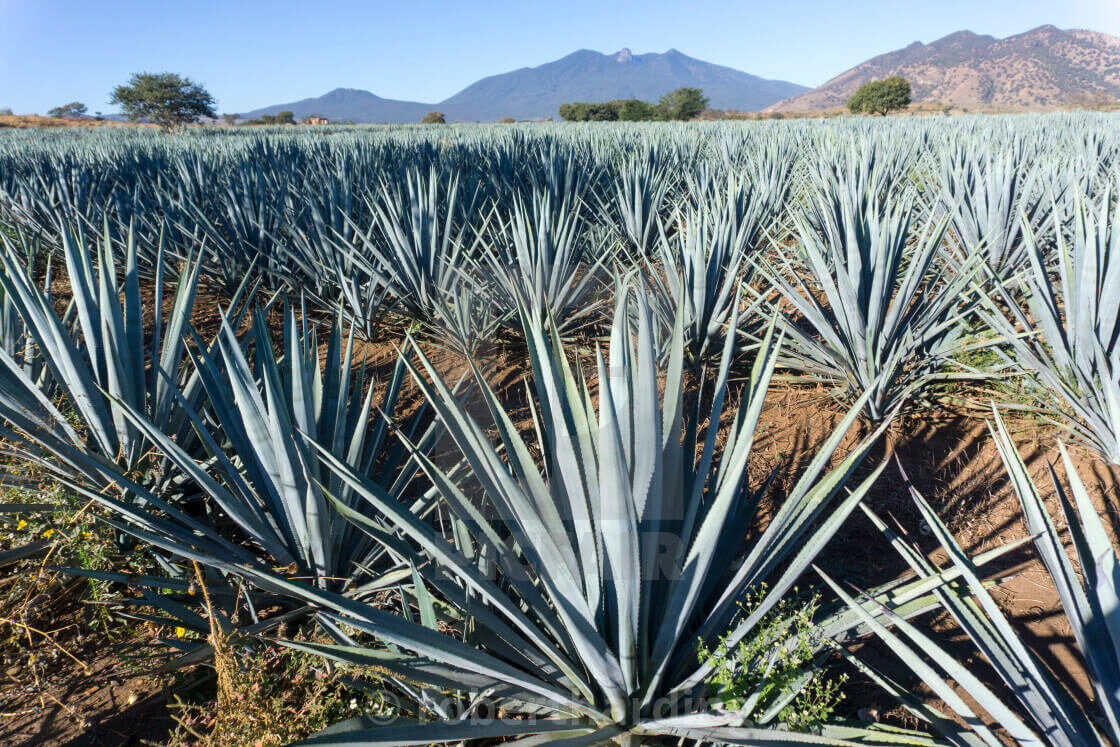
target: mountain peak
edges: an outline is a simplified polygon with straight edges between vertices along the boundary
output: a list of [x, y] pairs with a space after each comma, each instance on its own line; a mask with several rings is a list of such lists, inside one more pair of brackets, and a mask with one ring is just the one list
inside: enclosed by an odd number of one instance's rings
[[633, 55], [630, 49], [624, 47], [619, 51], [615, 57], [616, 61], [620, 63], [628, 63], [633, 61]]

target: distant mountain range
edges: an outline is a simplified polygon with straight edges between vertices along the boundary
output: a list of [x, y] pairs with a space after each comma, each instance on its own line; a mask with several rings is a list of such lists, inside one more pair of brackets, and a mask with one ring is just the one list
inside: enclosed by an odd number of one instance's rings
[[656, 102], [662, 94], [680, 87], [702, 87], [713, 108], [757, 111], [809, 89], [786, 81], [765, 79], [730, 68], [694, 59], [672, 48], [668, 52], [633, 55], [627, 48], [612, 55], [582, 49], [553, 62], [483, 78], [440, 103], [424, 103], [381, 98], [365, 90], [340, 88], [318, 97], [265, 107], [241, 115], [247, 119], [289, 110], [298, 118], [316, 114], [335, 121], [398, 123], [419, 121], [425, 113], [435, 110], [443, 112], [449, 121], [494, 121], [504, 117], [520, 119], [557, 118], [560, 104], [576, 101], [599, 101], [633, 98]]
[[429, 111], [442, 111], [449, 121], [494, 121], [508, 116], [517, 119], [557, 118], [560, 104], [577, 101], [602, 101], [631, 98], [654, 101], [668, 91], [684, 86], [702, 88], [715, 109], [788, 112], [841, 108], [858, 87], [868, 81], [898, 74], [910, 80], [915, 103], [1002, 108], [1042, 108], [1120, 98], [1120, 38], [1097, 32], [1044, 26], [1002, 39], [962, 30], [925, 45], [921, 41], [863, 62], [814, 89], [784, 81], [764, 79], [735, 69], [694, 59], [678, 51], [634, 55], [627, 48], [610, 55], [583, 49], [552, 62], [483, 78], [445, 100], [431, 103], [386, 99], [364, 90], [340, 87], [321, 96], [266, 107], [241, 115], [247, 119], [290, 109], [298, 119], [315, 113], [335, 121], [398, 123], [417, 122]]
[[874, 57], [838, 75], [821, 86], [774, 104], [769, 110], [781, 112], [822, 110], [842, 106], [858, 87], [868, 81], [899, 74], [911, 83], [914, 102], [950, 105], [985, 105], [1010, 108], [1052, 107], [1104, 97], [1120, 98], [1120, 38], [1087, 30], [1061, 30], [1049, 25], [1002, 39], [963, 30], [928, 44], [916, 42], [902, 49]]

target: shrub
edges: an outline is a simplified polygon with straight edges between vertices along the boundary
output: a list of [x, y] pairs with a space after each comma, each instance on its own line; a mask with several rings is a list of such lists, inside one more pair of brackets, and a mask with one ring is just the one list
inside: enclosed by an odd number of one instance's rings
[[[764, 712], [776, 708], [778, 720], [795, 731], [805, 731], [826, 723], [844, 696], [841, 689], [847, 680], [846, 674], [833, 678], [815, 664], [824, 633], [815, 622], [820, 596], [816, 593], [803, 602], [783, 598], [761, 621], [751, 635], [736, 646], [728, 646], [726, 639], [721, 639], [716, 649], [711, 651], [701, 643], [698, 652], [700, 662], [715, 669], [709, 684], [725, 708], [742, 709], [749, 699], [755, 698], [754, 710]], [[757, 591], [749, 594], [743, 604], [742, 615], [750, 615], [758, 608], [767, 592], [763, 583]]]
[[[173, 707], [181, 711], [175, 719], [178, 726], [168, 742], [174, 747], [233, 747], [238, 745], [281, 746], [306, 737], [331, 724], [360, 713], [392, 713], [392, 706], [370, 685], [357, 681], [309, 654], [277, 647], [271, 647], [254, 655], [237, 649], [229, 653], [229, 665], [237, 675], [229, 680], [230, 690], [218, 698], [196, 702], [179, 700]], [[213, 693], [201, 693], [205, 698]]]
[[436, 111], [432, 111], [423, 116], [421, 123], [424, 124], [446, 124], [445, 116], [442, 112]]

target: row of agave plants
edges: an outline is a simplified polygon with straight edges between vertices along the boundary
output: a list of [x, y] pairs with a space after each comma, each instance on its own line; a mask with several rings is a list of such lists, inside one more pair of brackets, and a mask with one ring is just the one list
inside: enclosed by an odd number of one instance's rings
[[[991, 428], [1042, 559], [1055, 583], [1096, 690], [1089, 714], [1068, 692], [1068, 677], [1048, 670], [994, 603], [980, 571], [1022, 542], [969, 558], [916, 489], [913, 500], [952, 562], [937, 567], [902, 528], [882, 521], [864, 499], [888, 463], [864, 464], [898, 414], [936, 401], [943, 381], [1014, 373], [1059, 428], [1113, 464], [1120, 462], [1120, 363], [1115, 358], [1120, 235], [1120, 148], [1113, 116], [1054, 115], [1043, 117], [691, 126], [343, 130], [314, 135], [15, 135], [0, 142], [0, 222], [4, 226], [0, 310], [0, 417], [10, 450], [103, 507], [107, 523], [154, 548], [165, 575], [125, 579], [143, 604], [205, 635], [215, 623], [241, 640], [270, 635], [280, 619], [317, 627], [319, 643], [281, 641], [375, 673], [423, 719], [320, 736], [319, 744], [409, 744], [510, 737], [535, 742], [914, 743], [1000, 744], [991, 722], [1020, 743], [1107, 744], [1120, 740], [1120, 639], [1116, 553], [1064, 449], [1065, 483], [1053, 478], [1083, 574], [1079, 578], [996, 409]], [[775, 371], [831, 385], [847, 414], [813, 453], [758, 482], [750, 478], [751, 451]], [[836, 660], [847, 659], [912, 712], [923, 731], [836, 721], [792, 731], [783, 716]], [[855, 511], [868, 516], [912, 572], [859, 592], [836, 582], [813, 562]], [[528, 361], [529, 427], [488, 377], [482, 343], [501, 345]], [[1001, 681], [958, 664], [916, 622], [934, 609], [948, 610]], [[858, 653], [873, 635], [952, 712], [939, 712]], [[365, 339], [394, 339], [401, 350], [392, 371], [379, 378], [359, 352]], [[453, 382], [431, 354], [437, 344], [459, 352], [468, 372]], [[211, 609], [199, 610], [185, 559], [204, 567]], [[750, 687], [732, 699], [717, 686], [729, 668], [743, 670]], [[218, 295], [217, 321], [195, 313], [199, 292]], [[726, 654], [761, 636], [778, 636], [747, 658]], [[790, 646], [806, 654], [792, 676], [781, 658]], [[994, 350], [995, 366], [968, 365], [977, 348]], [[178, 665], [206, 659], [206, 647], [187, 647]], [[854, 449], [840, 446], [857, 421], [865, 423]], [[791, 619], [809, 608], [814, 625], [803, 630]]]

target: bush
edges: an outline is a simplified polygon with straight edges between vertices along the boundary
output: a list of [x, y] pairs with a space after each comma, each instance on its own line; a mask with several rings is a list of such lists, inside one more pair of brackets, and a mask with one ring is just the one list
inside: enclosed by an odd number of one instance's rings
[[238, 747], [242, 745], [277, 747], [305, 738], [332, 724], [356, 715], [385, 715], [393, 713], [392, 702], [380, 696], [376, 685], [360, 681], [308, 654], [271, 646], [255, 655], [235, 648], [226, 655], [234, 676], [228, 680], [229, 691], [217, 693], [202, 692], [187, 701], [179, 700], [171, 706], [180, 712], [175, 718], [178, 726], [168, 742], [172, 747]]
[[423, 116], [421, 123], [424, 124], [446, 124], [445, 116], [442, 112], [436, 111], [432, 111]]
[[503, 117], [497, 122], [505, 124], [515, 123], [517, 121], [512, 117]]
[[[753, 708], [762, 713], [769, 706], [779, 706], [778, 720], [794, 731], [808, 731], [829, 721], [836, 707], [844, 698], [843, 687], [847, 680], [845, 675], [831, 676], [819, 665], [817, 644], [824, 636], [813, 620], [819, 605], [819, 595], [814, 595], [801, 604], [784, 598], [764, 617], [750, 637], [734, 646], [728, 646], [724, 638], [713, 652], [702, 644], [697, 648], [700, 662], [714, 667], [715, 673], [710, 682], [725, 707], [736, 709], [744, 707], [748, 698], [758, 698]], [[749, 595], [743, 605], [743, 614], [749, 614], [759, 607], [767, 589], [763, 586]]]
[[848, 101], [847, 106], [852, 113], [868, 113], [884, 115], [891, 111], [899, 110], [907, 106], [911, 101], [911, 87], [907, 80], [899, 76], [891, 76], [886, 79], [871, 81], [862, 85]]

